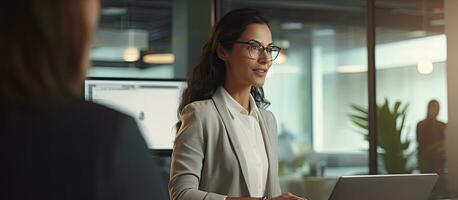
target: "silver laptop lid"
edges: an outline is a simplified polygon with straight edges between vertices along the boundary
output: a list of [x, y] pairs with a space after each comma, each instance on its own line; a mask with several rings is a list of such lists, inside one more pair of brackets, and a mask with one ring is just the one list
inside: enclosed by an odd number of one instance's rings
[[339, 178], [330, 196], [329, 200], [405, 200], [427, 200], [438, 178], [438, 174], [404, 174], [402, 175], [375, 175], [353, 176], [343, 176]]

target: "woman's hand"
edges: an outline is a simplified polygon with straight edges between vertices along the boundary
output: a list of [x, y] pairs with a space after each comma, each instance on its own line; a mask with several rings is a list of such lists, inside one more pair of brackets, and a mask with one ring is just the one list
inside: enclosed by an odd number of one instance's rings
[[281, 195], [273, 198], [267, 199], [270, 200], [307, 200], [306, 198], [300, 197], [297, 196], [291, 193], [287, 192], [288, 193], [284, 193]]

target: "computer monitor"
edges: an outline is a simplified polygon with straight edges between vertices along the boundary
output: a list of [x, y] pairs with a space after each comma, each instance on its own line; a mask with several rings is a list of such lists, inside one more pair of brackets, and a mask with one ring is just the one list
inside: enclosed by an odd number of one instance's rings
[[438, 174], [398, 174], [394, 175], [372, 175], [350, 176], [343, 176], [339, 178], [330, 196], [329, 200], [349, 200], [347, 199], [356, 200], [402, 200], [427, 200], [438, 178]]
[[104, 105], [131, 116], [136, 119], [137, 122], [149, 148], [157, 152], [167, 152], [172, 150], [176, 130], [174, 125], [178, 122], [177, 111], [182, 91], [186, 86], [185, 81], [181, 80], [138, 79], [123, 79], [101, 78], [90, 78], [85, 81], [85, 100]]

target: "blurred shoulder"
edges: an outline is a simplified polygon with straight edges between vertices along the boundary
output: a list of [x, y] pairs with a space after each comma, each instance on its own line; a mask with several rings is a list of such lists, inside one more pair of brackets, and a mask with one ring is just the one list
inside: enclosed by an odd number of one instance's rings
[[64, 115], [72, 115], [75, 120], [79, 120], [89, 122], [104, 122], [104, 123], [112, 121], [113, 122], [125, 120], [133, 120], [132, 117], [106, 106], [90, 102], [77, 102], [67, 105], [61, 106], [51, 110], [51, 112], [55, 112]]

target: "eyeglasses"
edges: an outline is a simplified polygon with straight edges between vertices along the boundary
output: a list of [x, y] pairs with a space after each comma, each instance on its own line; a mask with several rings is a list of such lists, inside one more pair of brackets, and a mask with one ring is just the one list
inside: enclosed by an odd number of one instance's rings
[[225, 41], [231, 43], [236, 43], [248, 45], [247, 49], [249, 54], [249, 57], [252, 59], [259, 59], [265, 50], [267, 53], [267, 58], [271, 61], [275, 60], [278, 56], [281, 50], [281, 48], [277, 46], [269, 46], [265, 47], [258, 41], [254, 40], [250, 40], [246, 42], [240, 41]]

